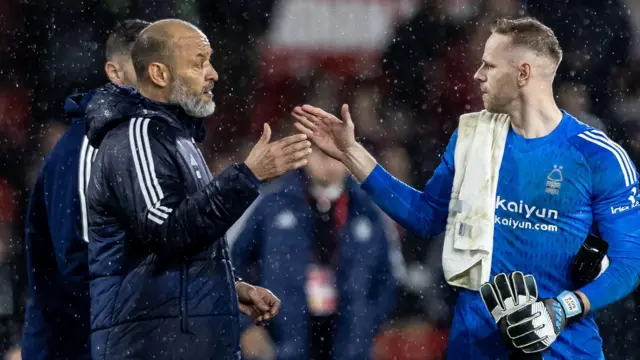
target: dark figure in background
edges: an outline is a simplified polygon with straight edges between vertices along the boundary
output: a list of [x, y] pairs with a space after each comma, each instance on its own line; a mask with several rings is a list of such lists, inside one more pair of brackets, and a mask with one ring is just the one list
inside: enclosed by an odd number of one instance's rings
[[[313, 151], [306, 168], [283, 177], [271, 192], [257, 203], [253, 212], [248, 215], [240, 233], [233, 243], [232, 256], [234, 265], [243, 276], [258, 275], [260, 284], [275, 291], [283, 300], [280, 316], [267, 326], [267, 330], [275, 346], [274, 352], [277, 359], [322, 360], [370, 359], [372, 355], [372, 343], [379, 330], [394, 309], [396, 282], [391, 270], [390, 243], [382, 214], [348, 174], [344, 165], [319, 151]], [[254, 266], [258, 269], [249, 275]]]
[[[24, 359], [48, 359], [57, 360], [90, 359], [89, 336], [90, 323], [89, 296], [87, 219], [85, 205], [85, 189], [95, 150], [89, 146], [84, 134], [85, 120], [85, 109], [92, 96], [92, 92], [85, 94], [75, 94], [66, 99], [65, 110], [71, 123], [66, 132], [45, 160], [31, 193], [26, 222], [26, 259], [29, 285], [22, 345], [22, 355]], [[116, 26], [107, 40], [105, 72], [113, 84], [135, 86], [136, 78], [131, 59], [131, 50], [138, 34], [150, 23], [140, 20], [126, 20]]]

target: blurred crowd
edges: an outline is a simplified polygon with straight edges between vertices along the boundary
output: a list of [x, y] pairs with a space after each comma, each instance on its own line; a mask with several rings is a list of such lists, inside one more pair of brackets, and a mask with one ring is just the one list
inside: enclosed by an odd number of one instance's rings
[[[104, 42], [116, 21], [131, 17], [150, 21], [177, 17], [198, 25], [210, 38], [214, 52], [212, 63], [222, 78], [215, 86], [216, 114], [207, 120], [207, 138], [201, 147], [214, 173], [244, 159], [251, 144], [258, 139], [263, 123], [268, 121], [280, 136], [293, 131], [289, 114], [295, 105], [310, 103], [336, 113], [343, 102], [350, 105], [358, 137], [393, 175], [417, 188], [423, 187], [436, 165], [460, 114], [482, 108], [479, 87], [472, 82], [492, 20], [505, 16], [532, 15], [554, 29], [565, 52], [555, 85], [558, 104], [587, 124], [600, 128], [625, 148], [637, 165], [640, 160], [640, 2], [633, 0], [259, 0], [244, 1], [162, 0], [5, 0], [0, 2], [0, 241], [0, 354], [19, 347], [24, 301], [23, 221], [27, 197], [42, 160], [67, 127], [62, 109], [66, 95], [104, 85]], [[439, 359], [443, 354], [455, 291], [444, 283], [440, 268], [442, 238], [420, 239], [391, 224], [387, 237], [391, 270], [398, 285], [394, 308], [378, 332], [373, 346], [376, 359]], [[639, 294], [634, 294], [598, 314], [608, 360], [640, 358], [635, 350], [640, 344]], [[244, 343], [270, 345], [265, 333], [248, 333]], [[382, 217], [379, 221], [389, 224], [389, 219]]]

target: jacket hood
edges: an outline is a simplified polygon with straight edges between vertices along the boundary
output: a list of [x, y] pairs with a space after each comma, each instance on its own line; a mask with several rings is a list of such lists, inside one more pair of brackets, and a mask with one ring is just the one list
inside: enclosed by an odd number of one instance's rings
[[79, 93], [73, 94], [67, 97], [64, 104], [64, 112], [66, 113], [68, 120], [74, 123], [80, 121], [84, 119], [87, 107], [93, 96], [94, 92], [93, 91], [86, 93]]
[[144, 117], [156, 119], [189, 132], [196, 141], [201, 142], [204, 138], [204, 127], [203, 120], [187, 115], [179, 105], [160, 103], [144, 97], [134, 88], [127, 86], [121, 86], [110, 83], [96, 90], [86, 109], [86, 116], [85, 131], [91, 145], [97, 148], [110, 130], [134, 117]]

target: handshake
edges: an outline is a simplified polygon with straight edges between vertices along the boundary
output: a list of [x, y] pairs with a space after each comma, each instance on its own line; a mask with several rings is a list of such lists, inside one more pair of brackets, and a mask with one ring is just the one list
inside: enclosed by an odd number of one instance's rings
[[[263, 135], [251, 151], [245, 161], [246, 165], [260, 181], [269, 181], [278, 177], [288, 171], [297, 169], [306, 166], [308, 162], [307, 158], [311, 153], [311, 146], [312, 142], [327, 155], [339, 161], [343, 161], [349, 149], [358, 147], [355, 137], [354, 126], [348, 107], [345, 103], [342, 107], [342, 120], [324, 110], [308, 105], [295, 107], [292, 114], [295, 120], [294, 126], [300, 133], [286, 137], [277, 141], [271, 142], [271, 129], [268, 124], [264, 125]], [[369, 172], [376, 164], [370, 165]], [[358, 171], [354, 175], [358, 176]]]

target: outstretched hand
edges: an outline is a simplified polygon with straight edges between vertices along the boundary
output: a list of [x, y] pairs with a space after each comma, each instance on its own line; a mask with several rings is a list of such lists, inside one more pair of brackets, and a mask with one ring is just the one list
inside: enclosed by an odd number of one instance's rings
[[328, 155], [339, 161], [343, 161], [345, 153], [351, 148], [357, 146], [354, 125], [350, 115], [348, 105], [344, 104], [341, 112], [342, 120], [331, 114], [319, 108], [308, 105], [299, 106], [294, 108], [292, 115], [296, 121], [294, 125], [298, 130], [304, 134], [319, 148]]
[[311, 144], [304, 133], [290, 136], [274, 142], [270, 142], [271, 134], [271, 128], [265, 122], [263, 134], [251, 151], [245, 161], [246, 166], [250, 169], [259, 180], [264, 181], [272, 180], [282, 175], [288, 171], [297, 169], [306, 165], [308, 156], [311, 152]]

